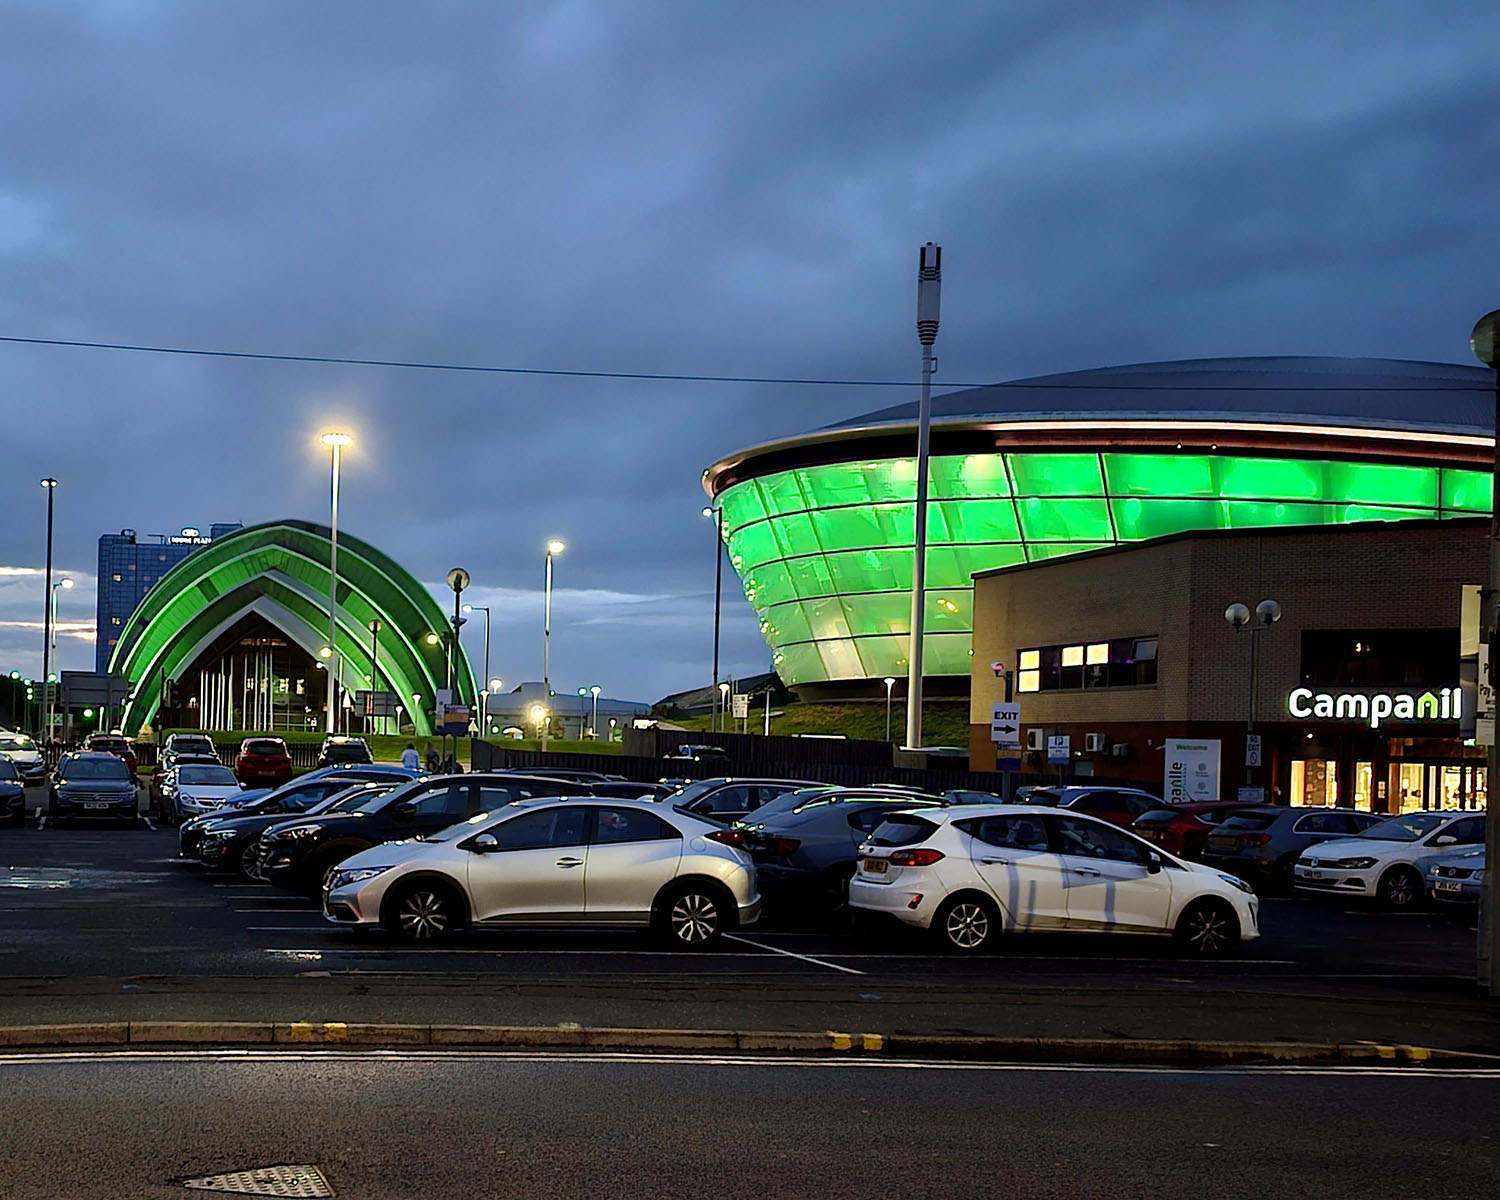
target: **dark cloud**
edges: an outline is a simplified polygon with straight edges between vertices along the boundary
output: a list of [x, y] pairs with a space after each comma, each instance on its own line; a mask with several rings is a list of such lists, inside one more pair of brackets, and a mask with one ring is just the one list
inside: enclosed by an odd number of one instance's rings
[[[0, 0], [0, 333], [378, 357], [673, 372], [892, 378], [914, 374], [913, 257], [923, 239], [945, 244], [940, 380], [973, 380], [1196, 354], [1331, 353], [1464, 360], [1469, 323], [1496, 303], [1490, 214], [1497, 189], [1493, 13], [1466, 4], [1371, 2], [1357, 17], [1305, 4], [1104, 3], [786, 4], [279, 2], [188, 5], [140, 0]], [[346, 524], [433, 582], [460, 562], [501, 599], [507, 623], [492, 665], [507, 680], [539, 675], [540, 639], [524, 635], [547, 536], [566, 537], [553, 676], [643, 698], [706, 679], [712, 580], [698, 472], [721, 453], [895, 402], [891, 391], [567, 380], [208, 361], [0, 346], [8, 486], [0, 565], [39, 565], [43, 473], [60, 477], [58, 563], [88, 576], [100, 531], [323, 514], [327, 471], [313, 435], [336, 419], [360, 434], [346, 474]], [[5, 623], [39, 616], [40, 586], [9, 576], [0, 588], [0, 666], [35, 670], [36, 636]], [[730, 587], [725, 662], [744, 673], [767, 663], [752, 615]], [[82, 666], [87, 646], [73, 641], [63, 661]]]

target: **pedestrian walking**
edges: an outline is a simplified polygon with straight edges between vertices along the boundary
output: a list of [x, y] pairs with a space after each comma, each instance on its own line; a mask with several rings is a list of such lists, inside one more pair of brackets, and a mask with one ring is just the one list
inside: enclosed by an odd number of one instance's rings
[[425, 747], [425, 762], [427, 770], [432, 773], [437, 772], [440, 766], [440, 756], [429, 741]]
[[403, 766], [411, 770], [416, 771], [421, 769], [421, 761], [413, 743], [409, 743], [401, 755], [401, 762]]

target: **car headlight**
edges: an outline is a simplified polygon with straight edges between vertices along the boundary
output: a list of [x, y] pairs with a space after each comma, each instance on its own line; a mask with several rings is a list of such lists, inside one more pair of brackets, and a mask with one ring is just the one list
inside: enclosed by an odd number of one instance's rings
[[1377, 860], [1372, 857], [1361, 857], [1357, 858], [1330, 861], [1326, 865], [1335, 869], [1352, 870], [1360, 870], [1367, 869], [1376, 865]]
[[336, 889], [365, 882], [391, 869], [390, 865], [337, 871], [332, 878], [330, 891]]
[[1484, 869], [1473, 871], [1470, 878], [1475, 883], [1482, 883], [1484, 878]]
[[1221, 873], [1217, 877], [1246, 894], [1254, 895], [1254, 888], [1243, 880], [1229, 874]]
[[321, 830], [321, 825], [307, 825], [305, 826], [296, 826], [279, 832], [276, 837], [283, 840], [304, 838], [313, 835]]

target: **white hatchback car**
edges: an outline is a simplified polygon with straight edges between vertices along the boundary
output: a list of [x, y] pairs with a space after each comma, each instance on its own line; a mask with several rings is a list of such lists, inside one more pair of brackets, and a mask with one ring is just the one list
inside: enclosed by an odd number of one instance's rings
[[1174, 935], [1190, 953], [1222, 954], [1242, 939], [1258, 937], [1258, 901], [1248, 884], [1212, 868], [1182, 860], [1103, 820], [1066, 810], [1010, 805], [969, 806], [891, 814], [860, 848], [860, 860], [848, 894], [852, 908], [888, 914], [908, 924], [931, 930], [948, 949], [973, 952], [989, 945], [1000, 931], [1071, 931]]
[[1424, 898], [1424, 871], [1429, 862], [1465, 847], [1485, 845], [1485, 817], [1483, 813], [1437, 810], [1407, 813], [1373, 825], [1358, 836], [1323, 842], [1304, 851], [1293, 866], [1295, 888], [1305, 893], [1331, 893], [1375, 899], [1385, 907], [1397, 910], [1409, 909]]
[[383, 843], [357, 853], [331, 870], [323, 897], [324, 914], [333, 923], [360, 926], [381, 925], [409, 941], [434, 942], [460, 927], [550, 924], [654, 927], [681, 947], [700, 948], [714, 942], [724, 931], [755, 922], [761, 906], [754, 864], [748, 854], [723, 840], [731, 835], [718, 826], [650, 801], [547, 798], [521, 800], [422, 838]]

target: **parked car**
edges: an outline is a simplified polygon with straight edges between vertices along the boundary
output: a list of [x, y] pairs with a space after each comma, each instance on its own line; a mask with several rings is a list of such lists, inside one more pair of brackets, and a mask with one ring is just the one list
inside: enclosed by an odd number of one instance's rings
[[326, 917], [339, 925], [382, 925], [409, 942], [430, 943], [464, 926], [509, 926], [548, 922], [655, 927], [679, 946], [696, 949], [711, 945], [727, 930], [754, 923], [759, 911], [755, 869], [746, 853], [723, 841], [725, 831], [682, 812], [646, 801], [541, 800], [507, 802], [479, 817], [452, 825], [422, 840], [381, 845], [353, 855], [333, 869], [322, 901]]
[[849, 887], [853, 909], [892, 916], [907, 924], [930, 931], [945, 948], [965, 953], [987, 948], [1001, 933], [1046, 930], [1172, 935], [1189, 954], [1224, 954], [1240, 941], [1258, 936], [1258, 902], [1248, 885], [1229, 874], [1173, 856], [1110, 823], [1082, 813], [1036, 806], [965, 806], [890, 814], [861, 847], [859, 868]]
[[199, 732], [180, 732], [167, 735], [162, 747], [161, 757], [174, 757], [180, 755], [188, 755], [218, 759], [217, 748], [210, 734]]
[[251, 737], [243, 740], [235, 765], [235, 774], [245, 783], [268, 783], [275, 786], [290, 780], [293, 774], [293, 766], [285, 742], [279, 737]]
[[748, 827], [754, 823], [763, 822], [785, 813], [792, 813], [827, 803], [850, 803], [862, 800], [916, 800], [929, 802], [939, 800], [937, 796], [900, 786], [872, 785], [857, 787], [818, 784], [786, 792], [768, 801], [753, 813], [737, 819], [733, 824], [737, 827]]
[[1260, 890], [1290, 891], [1293, 884], [1293, 869], [1299, 855], [1312, 846], [1358, 833], [1384, 820], [1378, 815], [1340, 808], [1264, 805], [1243, 807], [1220, 823], [1205, 839], [1201, 860], [1245, 879]]
[[138, 767], [137, 758], [130, 740], [121, 735], [100, 732], [90, 734], [86, 737], [83, 748], [88, 751], [96, 751], [114, 754], [125, 762], [132, 776], [136, 774]]
[[755, 812], [729, 830], [735, 844], [748, 851], [756, 864], [761, 891], [768, 904], [813, 904], [821, 908], [840, 908], [847, 902], [849, 882], [855, 872], [860, 846], [891, 812], [943, 807], [949, 803], [941, 798], [835, 790], [823, 793], [801, 806], [763, 816]]
[[4, 754], [0, 754], [0, 820], [15, 824], [23, 824], [26, 817], [26, 806], [24, 782], [14, 762]]
[[1163, 806], [1165, 802], [1151, 793], [1138, 789], [1092, 786], [1070, 786], [1060, 790], [1059, 807], [1086, 813], [1127, 829], [1143, 814]]
[[8, 758], [15, 766], [24, 784], [40, 784], [46, 781], [46, 764], [41, 752], [29, 736], [15, 731], [0, 731], [0, 754]]
[[1161, 805], [1144, 813], [1129, 826], [1131, 831], [1180, 857], [1199, 858], [1210, 833], [1227, 818], [1248, 807], [1244, 802], [1219, 801]]
[[138, 817], [135, 779], [121, 759], [110, 753], [95, 751], [81, 751], [62, 755], [53, 773], [49, 791], [48, 816], [53, 825], [80, 818], [114, 820], [133, 824]]
[[1460, 848], [1485, 844], [1485, 815], [1452, 811], [1421, 811], [1386, 819], [1364, 830], [1358, 837], [1330, 841], [1303, 852], [1296, 861], [1294, 875], [1297, 890], [1309, 893], [1337, 894], [1376, 899], [1384, 907], [1396, 910], [1410, 909], [1424, 897], [1424, 871], [1429, 862], [1449, 855]]
[[[418, 773], [396, 765], [372, 764], [316, 769], [244, 805], [186, 821], [179, 829], [179, 857], [189, 861], [201, 861], [201, 843], [207, 829], [250, 818], [261, 819], [259, 823], [235, 824], [234, 829], [243, 830], [247, 843], [254, 848], [261, 833], [270, 826], [311, 811], [330, 797], [360, 783], [385, 781], [397, 786], [419, 777]], [[230, 848], [239, 854], [245, 847], [237, 845]], [[220, 860], [228, 862], [226, 849]]]
[[175, 820], [175, 811], [169, 783], [179, 768], [185, 766], [203, 766], [223, 769], [217, 757], [183, 752], [158, 761], [149, 780], [149, 802], [161, 821], [170, 824]]
[[169, 820], [176, 825], [189, 818], [220, 810], [230, 799], [241, 794], [241, 785], [229, 769], [219, 764], [184, 763], [171, 769], [163, 783], [163, 795], [170, 813]]
[[1484, 879], [1486, 849], [1482, 844], [1430, 860], [1426, 867], [1425, 876], [1428, 898], [1438, 902], [1476, 905], [1480, 902]]
[[527, 776], [479, 774], [429, 777], [413, 781], [355, 811], [297, 819], [272, 826], [261, 835], [259, 871], [264, 878], [278, 887], [315, 896], [332, 867], [361, 850], [386, 841], [424, 837], [476, 813], [496, 810], [513, 801], [530, 797], [586, 794], [586, 786]]
[[[240, 816], [233, 815], [209, 821], [200, 830], [194, 851], [200, 863], [210, 871], [235, 871], [248, 880], [261, 880], [259, 838], [266, 830], [295, 816], [355, 811], [407, 781], [394, 778], [351, 782], [347, 779], [327, 780], [322, 785], [336, 788], [309, 805], [284, 811], [266, 811]], [[305, 790], [288, 798], [287, 802], [301, 803], [320, 793], [319, 788]]]
[[710, 766], [727, 767], [731, 764], [729, 757], [721, 747], [711, 745], [684, 743], [662, 756], [665, 762], [672, 763], [692, 762]]
[[344, 763], [368, 764], [373, 762], [373, 757], [365, 740], [360, 737], [341, 735], [330, 735], [323, 741], [315, 764], [320, 767]]
[[625, 781], [606, 780], [591, 785], [591, 793], [597, 797], [623, 799], [644, 799], [654, 801], [661, 801], [677, 789], [664, 784], [654, 783], [636, 783]]
[[569, 781], [593, 784], [621, 780], [622, 776], [606, 774], [581, 768], [559, 767], [538, 767], [534, 768], [505, 768], [489, 773], [502, 774], [520, 774], [530, 776], [540, 776]]
[[686, 783], [663, 798], [662, 802], [686, 810], [699, 818], [722, 824], [728, 824], [788, 793], [811, 786], [821, 786], [798, 780], [718, 777]]

